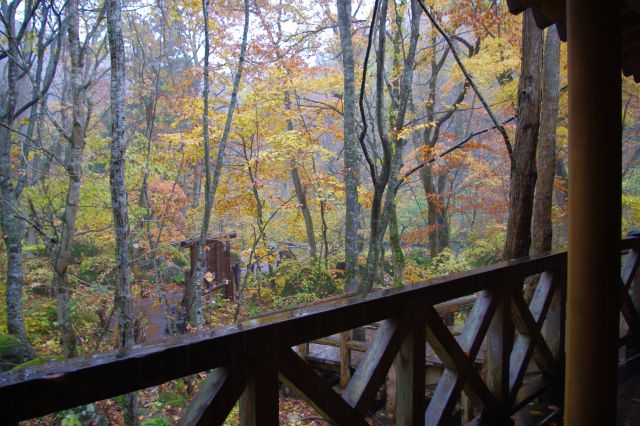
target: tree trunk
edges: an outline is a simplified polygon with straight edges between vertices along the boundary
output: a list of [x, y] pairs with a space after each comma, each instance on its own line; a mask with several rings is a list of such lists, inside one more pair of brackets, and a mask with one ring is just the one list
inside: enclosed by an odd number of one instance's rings
[[328, 235], [328, 225], [326, 221], [326, 201], [321, 199], [320, 204], [321, 228], [322, 241], [323, 247], [323, 253], [324, 265], [325, 269], [328, 269], [329, 244]]
[[[117, 343], [119, 348], [127, 348], [134, 345], [131, 285], [130, 231], [125, 174], [125, 157], [127, 145], [125, 138], [125, 54], [121, 23], [121, 0], [107, 0], [106, 4], [107, 12], [107, 25], [111, 67], [111, 82], [110, 91], [111, 113], [111, 140], [110, 185], [115, 234], [116, 270], [115, 301], [118, 314], [117, 321], [118, 330]], [[136, 404], [136, 394], [132, 393], [125, 396], [125, 423], [131, 425], [137, 425]]]
[[84, 97], [84, 85], [82, 79], [84, 56], [82, 52], [79, 37], [79, 13], [77, 0], [70, 0], [68, 7], [69, 22], [68, 27], [69, 52], [71, 61], [71, 65], [69, 86], [71, 91], [72, 107], [71, 133], [68, 139], [70, 146], [65, 162], [68, 179], [68, 187], [64, 213], [62, 217], [62, 225], [54, 261], [54, 288], [56, 296], [57, 312], [57, 319], [62, 331], [63, 350], [65, 358], [71, 358], [77, 356], [76, 345], [76, 338], [72, 323], [70, 304], [69, 286], [66, 277], [67, 269], [71, 261], [71, 254], [76, 227], [76, 221], [79, 205], [82, 171], [82, 164], [84, 145], [84, 125], [85, 120]]
[[301, 181], [297, 167], [293, 167], [291, 171], [291, 176], [294, 186], [298, 204], [303, 216], [307, 236], [307, 240], [309, 247], [309, 253], [312, 259], [316, 260], [317, 254], [317, 247], [314, 228], [313, 221], [306, 197], [306, 191], [303, 186]]
[[209, 229], [211, 213], [224, 161], [226, 146], [231, 130], [234, 112], [236, 107], [247, 47], [250, 14], [249, 7], [249, 0], [244, 0], [244, 22], [242, 40], [237, 67], [233, 80], [233, 86], [222, 135], [219, 141], [216, 161], [212, 174], [210, 166], [209, 139], [208, 133], [209, 129], [208, 115], [209, 111], [209, 23], [208, 19], [209, 7], [209, 0], [202, 0], [202, 6], [204, 18], [205, 42], [205, 52], [203, 68], [203, 77], [204, 81], [203, 90], [204, 109], [203, 114], [203, 135], [205, 150], [204, 156], [205, 168], [205, 203], [199, 243], [196, 271], [192, 271], [192, 275], [189, 281], [190, 291], [189, 309], [191, 313], [190, 320], [199, 326], [201, 322], [201, 313], [200, 286], [206, 271], [206, 253], [205, 249], [207, 234]]
[[394, 286], [399, 287], [403, 285], [403, 277], [405, 265], [405, 258], [402, 249], [399, 230], [398, 229], [398, 222], [396, 205], [394, 204], [390, 213], [389, 234], [389, 240], [393, 257], [393, 266]]
[[[398, 136], [403, 127], [410, 96], [419, 30], [420, 8], [417, 0], [411, 1], [411, 27], [407, 54], [403, 64], [399, 93], [392, 105], [389, 117], [393, 117], [390, 128], [395, 129], [392, 133], [388, 134], [383, 116], [385, 115], [384, 99], [385, 95], [384, 63], [385, 53], [386, 25], [388, 2], [383, 0], [381, 4], [378, 31], [379, 40], [378, 44], [376, 78], [376, 99], [375, 114], [378, 133], [383, 149], [382, 169], [372, 177], [374, 181], [374, 193], [372, 203], [370, 225], [369, 250], [365, 267], [363, 279], [358, 288], [358, 292], [365, 293], [369, 291], [379, 277], [380, 258], [384, 236], [390, 217], [390, 213], [395, 201], [396, 193], [402, 181], [398, 176], [403, 163], [403, 156], [406, 140]], [[363, 140], [364, 135], [361, 135], [361, 145]]]
[[521, 74], [519, 81], [518, 118], [511, 170], [508, 217], [505, 246], [503, 255], [504, 259], [511, 259], [528, 255], [531, 242], [531, 226], [534, 190], [536, 179], [535, 159], [539, 127], [540, 109], [543, 32], [537, 28], [531, 11], [527, 10], [523, 15], [522, 56]]
[[[312, 216], [307, 202], [306, 191], [302, 183], [297, 166], [294, 164], [290, 173], [294, 187], [299, 208], [303, 216], [307, 238], [307, 243], [309, 246], [309, 253], [311, 258], [315, 260], [317, 256], [317, 247]], [[284, 95], [284, 103], [287, 110], [291, 110], [290, 94], [288, 90], [285, 90]], [[287, 122], [287, 130], [291, 132], [294, 128], [293, 120], [289, 118]]]
[[345, 233], [344, 237], [345, 253], [345, 291], [357, 291], [358, 283], [358, 233], [360, 206], [358, 200], [359, 162], [360, 157], [357, 146], [356, 96], [355, 87], [355, 64], [352, 41], [351, 0], [337, 0], [338, 24], [340, 38], [343, 69], [343, 121], [345, 202]]
[[[20, 218], [14, 212], [15, 202], [10, 180], [5, 177], [4, 173], [0, 173], [2, 180], [2, 197], [1, 222], [7, 258], [6, 302], [7, 328], [8, 333], [16, 337], [31, 348], [24, 324], [22, 301], [22, 292], [24, 280], [22, 261], [22, 239], [24, 232], [24, 225]], [[0, 128], [0, 139], [3, 146], [5, 138], [10, 138], [10, 134], [4, 128]], [[0, 157], [10, 159], [9, 154], [1, 150]], [[5, 144], [10, 147], [9, 143]]]
[[[4, 30], [8, 32], [8, 59], [6, 65], [6, 88], [0, 100], [2, 108], [0, 119], [1, 124], [0, 129], [0, 193], [2, 197], [0, 201], [1, 228], [7, 256], [6, 298], [7, 328], [9, 333], [15, 336], [31, 349], [24, 324], [22, 304], [22, 292], [24, 280], [22, 261], [22, 240], [24, 232], [24, 226], [18, 212], [19, 204], [19, 193], [12, 181], [12, 162], [11, 157], [12, 137], [11, 130], [15, 122], [15, 114], [18, 94], [17, 90], [19, 67], [15, 61], [19, 53], [14, 35], [15, 29], [15, 6], [7, 14], [8, 24]], [[26, 174], [25, 170], [20, 169], [16, 171], [18, 175]]]
[[560, 72], [559, 66], [560, 54], [560, 41], [555, 27], [550, 27], [547, 31], [544, 51], [543, 68], [543, 81], [542, 106], [540, 120], [540, 129], [537, 162], [537, 179], [534, 199], [532, 236], [533, 240], [533, 253], [548, 252], [552, 247], [552, 235], [553, 235], [551, 214], [553, 198], [553, 192], [556, 162], [556, 131], [558, 111]]

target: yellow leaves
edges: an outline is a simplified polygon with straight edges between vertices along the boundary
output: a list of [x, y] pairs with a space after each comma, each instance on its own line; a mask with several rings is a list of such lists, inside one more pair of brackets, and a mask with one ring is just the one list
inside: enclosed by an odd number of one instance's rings
[[[520, 67], [520, 56], [519, 47], [510, 43], [507, 39], [500, 37], [489, 37], [482, 40], [482, 45], [479, 53], [468, 59], [464, 59], [464, 63], [486, 97], [494, 102], [512, 98], [517, 92], [518, 77], [517, 72]], [[463, 77], [459, 67], [455, 66], [453, 74], [453, 81], [463, 81]]]
[[417, 125], [411, 126], [406, 126], [398, 133], [398, 137], [403, 139], [407, 139], [412, 133], [420, 131], [425, 129], [434, 127], [438, 122], [434, 120], [435, 121], [425, 122]]

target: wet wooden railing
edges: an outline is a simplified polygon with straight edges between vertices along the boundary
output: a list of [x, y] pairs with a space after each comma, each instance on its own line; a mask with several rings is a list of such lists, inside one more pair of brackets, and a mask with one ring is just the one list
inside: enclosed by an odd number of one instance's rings
[[[366, 295], [339, 298], [323, 304], [283, 311], [205, 333], [168, 338], [159, 343], [117, 352], [96, 355], [0, 375], [0, 424], [8, 424], [157, 385], [203, 371], [211, 371], [183, 416], [182, 424], [221, 424], [240, 398], [242, 424], [276, 425], [279, 419], [279, 381], [283, 382], [331, 422], [342, 425], [364, 425], [369, 406], [391, 367], [395, 368], [396, 394], [396, 424], [448, 424], [463, 392], [474, 404], [477, 422], [501, 424], [550, 385], [562, 383], [564, 344], [564, 303], [566, 268], [566, 252], [557, 252], [498, 264], [424, 284], [413, 284], [400, 289], [376, 291]], [[317, 339], [347, 331], [380, 321], [376, 335], [341, 394], [330, 387], [292, 348]], [[624, 337], [628, 342], [640, 328], [637, 306], [629, 291], [640, 261], [640, 238], [626, 238], [620, 246], [627, 253], [620, 282], [611, 284], [619, 290], [621, 311], [629, 328]], [[478, 296], [459, 336], [454, 336], [436, 310], [437, 305], [472, 295]], [[444, 363], [444, 372], [428, 405], [425, 396], [425, 349], [428, 343]], [[522, 288], [526, 278], [539, 280], [530, 303], [525, 302]], [[482, 349], [486, 363], [482, 372], [477, 369], [474, 362]], [[536, 387], [522, 385], [531, 374], [537, 375]]]

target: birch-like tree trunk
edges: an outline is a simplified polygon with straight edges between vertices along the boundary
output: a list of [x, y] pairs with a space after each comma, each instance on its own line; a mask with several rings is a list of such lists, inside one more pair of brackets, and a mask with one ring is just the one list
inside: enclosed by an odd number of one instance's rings
[[538, 138], [540, 118], [541, 82], [543, 43], [543, 33], [536, 25], [531, 11], [527, 10], [523, 15], [522, 46], [522, 62], [519, 82], [518, 107], [518, 118], [511, 170], [507, 228], [505, 245], [503, 255], [504, 259], [511, 259], [528, 255], [531, 243], [531, 228], [534, 192], [536, 180], [536, 149]]
[[[314, 261], [317, 257], [317, 246], [313, 220], [307, 200], [307, 192], [302, 182], [298, 168], [295, 163], [294, 163], [290, 172], [291, 178], [293, 183], [297, 201], [304, 220], [307, 239], [307, 243], [309, 246], [309, 255]], [[287, 110], [291, 109], [290, 91], [285, 90], [284, 95], [284, 103]], [[291, 132], [294, 128], [294, 124], [293, 119], [289, 118], [287, 121], [287, 130]]]
[[188, 320], [198, 328], [202, 322], [201, 292], [200, 288], [207, 269], [206, 261], [207, 257], [205, 249], [207, 234], [209, 229], [211, 213], [221, 173], [225, 155], [226, 145], [230, 134], [242, 76], [247, 47], [250, 16], [249, 0], [244, 0], [244, 19], [242, 41], [236, 70], [233, 80], [232, 91], [222, 136], [219, 141], [216, 162], [212, 172], [209, 144], [209, 123], [208, 119], [209, 107], [209, 26], [209, 0], [202, 0], [202, 8], [204, 17], [205, 37], [205, 53], [203, 69], [203, 98], [204, 102], [203, 121], [204, 160], [205, 166], [205, 198], [203, 218], [200, 233], [198, 249], [198, 256], [196, 271], [192, 271], [192, 275], [189, 281]]
[[351, 0], [337, 0], [338, 24], [341, 48], [343, 71], [343, 115], [344, 163], [345, 201], [345, 228], [344, 235], [345, 257], [345, 291], [356, 291], [358, 287], [358, 235], [360, 206], [358, 201], [359, 169], [360, 154], [358, 150], [356, 106], [355, 69], [352, 36], [352, 17]]
[[[368, 292], [380, 276], [380, 261], [384, 237], [396, 197], [397, 191], [402, 182], [399, 173], [403, 163], [403, 157], [406, 140], [400, 136], [400, 132], [403, 128], [410, 96], [419, 32], [420, 8], [417, 0], [411, 1], [411, 18], [409, 44], [400, 77], [399, 92], [390, 109], [389, 116], [393, 117], [389, 132], [383, 117], [385, 110], [384, 100], [385, 94], [385, 52], [386, 26], [388, 4], [387, 0], [382, 0], [379, 13], [376, 79], [376, 101], [375, 112], [378, 135], [381, 141], [383, 154], [382, 165], [379, 173], [372, 172], [372, 178], [374, 182], [374, 191], [371, 211], [369, 243], [369, 250], [362, 281], [357, 288], [359, 292]], [[369, 163], [370, 169], [375, 170], [373, 164]]]
[[542, 105], [541, 114], [537, 161], [537, 179], [534, 198], [532, 235], [533, 243], [533, 252], [538, 253], [551, 250], [553, 233], [551, 213], [552, 209], [554, 183], [556, 163], [556, 131], [557, 125], [560, 77], [560, 40], [555, 27], [548, 27], [544, 48]]
[[[119, 348], [127, 348], [134, 345], [131, 285], [130, 226], [129, 222], [126, 183], [125, 179], [127, 143], [125, 137], [125, 56], [121, 16], [122, 0], [107, 0], [105, 6], [106, 10], [111, 69], [110, 83], [111, 129], [110, 189], [114, 222], [115, 238], [116, 272], [115, 301], [117, 312], [117, 344]], [[132, 393], [125, 396], [125, 424], [132, 425], [137, 425], [136, 404], [136, 395]]]
[[73, 241], [76, 230], [76, 221], [79, 205], [84, 144], [84, 133], [85, 111], [84, 105], [85, 85], [82, 79], [82, 75], [84, 64], [84, 54], [80, 41], [79, 9], [78, 0], [70, 0], [67, 7], [68, 19], [68, 49], [71, 65], [69, 82], [72, 104], [71, 131], [67, 138], [69, 145], [68, 154], [65, 159], [65, 166], [68, 178], [68, 186], [59, 242], [56, 246], [54, 256], [54, 292], [56, 296], [57, 314], [57, 319], [62, 332], [63, 351], [65, 358], [71, 358], [77, 356], [76, 345], [76, 338], [72, 323], [70, 303], [69, 285], [66, 278], [67, 269], [70, 264]]
[[[2, 47], [0, 62], [3, 66], [6, 79], [1, 86], [0, 97], [0, 226], [7, 255], [6, 300], [7, 326], [8, 332], [23, 341], [28, 347], [32, 356], [35, 356], [28, 339], [24, 323], [22, 304], [22, 292], [24, 280], [22, 248], [22, 240], [25, 228], [21, 210], [21, 195], [29, 176], [27, 169], [28, 153], [30, 141], [22, 140], [22, 135], [14, 134], [16, 121], [24, 113], [33, 109], [47, 92], [54, 77], [59, 57], [61, 24], [60, 19], [48, 21], [50, 5], [37, 2], [29, 2], [23, 5], [21, 1], [16, 0], [10, 2], [4, 1], [0, 3], [1, 27], [6, 43]], [[32, 86], [32, 95], [19, 99], [19, 85], [28, 77]], [[19, 159], [12, 158], [11, 151], [14, 142], [21, 142], [24, 155]], [[47, 64], [46, 73], [42, 75], [45, 56]], [[36, 63], [36, 76], [31, 75]], [[33, 37], [34, 32], [37, 40], [34, 48]], [[36, 17], [40, 8], [40, 17]]]

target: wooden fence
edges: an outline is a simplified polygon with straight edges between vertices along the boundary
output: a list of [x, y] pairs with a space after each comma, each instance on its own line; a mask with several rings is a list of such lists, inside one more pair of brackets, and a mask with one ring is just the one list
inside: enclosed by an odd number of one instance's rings
[[[364, 425], [369, 406], [393, 363], [396, 377], [396, 425], [448, 424], [462, 392], [478, 407], [476, 422], [501, 424], [550, 385], [563, 383], [564, 303], [567, 252], [557, 252], [497, 264], [428, 283], [412, 284], [399, 289], [375, 291], [366, 295], [337, 298], [323, 304], [287, 310], [203, 333], [168, 338], [155, 344], [30, 368], [0, 376], [0, 424], [8, 424], [157, 385], [196, 373], [211, 370], [183, 417], [182, 424], [221, 424], [240, 398], [241, 420], [244, 425], [278, 425], [279, 380], [283, 382], [331, 422], [342, 425]], [[332, 389], [292, 348], [311, 341], [354, 329], [380, 321], [376, 335], [341, 394]], [[629, 329], [621, 341], [628, 342], [640, 326], [640, 317], [630, 291], [640, 258], [640, 238], [626, 238], [620, 245], [626, 256], [620, 282], [611, 284], [620, 295], [620, 307]], [[459, 335], [454, 337], [436, 310], [438, 304], [477, 294], [477, 299]], [[428, 343], [444, 363], [444, 372], [429, 403], [425, 400], [425, 349]], [[535, 277], [539, 283], [529, 304], [524, 300], [522, 287], [527, 277]], [[535, 364], [538, 387], [522, 386], [531, 361]], [[484, 347], [485, 371], [480, 373], [473, 362]]]

